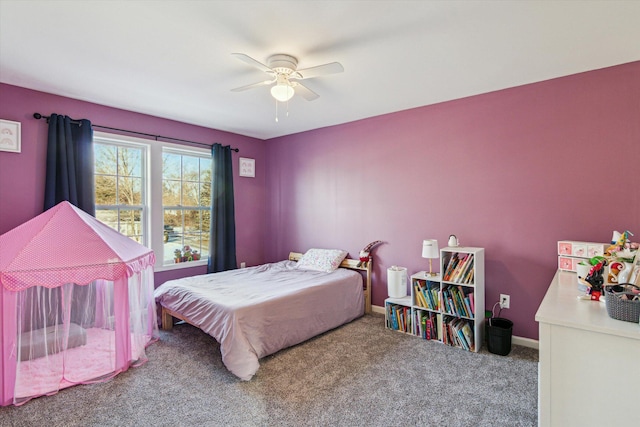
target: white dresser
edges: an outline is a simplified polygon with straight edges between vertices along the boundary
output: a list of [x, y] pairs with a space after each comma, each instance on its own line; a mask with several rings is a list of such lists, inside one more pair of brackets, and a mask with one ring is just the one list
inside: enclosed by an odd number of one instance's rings
[[604, 303], [577, 299], [582, 293], [577, 290], [576, 273], [557, 271], [535, 317], [539, 325], [539, 395], [538, 400], [539, 426], [565, 427], [576, 426], [619, 427], [640, 425], [640, 324], [612, 319], [608, 315]]

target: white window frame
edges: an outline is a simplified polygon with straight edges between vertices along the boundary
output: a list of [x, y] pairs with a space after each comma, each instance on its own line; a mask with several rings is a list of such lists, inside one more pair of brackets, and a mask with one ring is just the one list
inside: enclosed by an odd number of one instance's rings
[[156, 255], [156, 261], [154, 271], [166, 271], [208, 265], [208, 258], [184, 263], [164, 264], [164, 211], [162, 201], [162, 173], [163, 149], [169, 149], [174, 152], [178, 152], [184, 155], [205, 156], [211, 157], [211, 149], [187, 146], [160, 141], [122, 135], [100, 132], [94, 132], [94, 141], [98, 143], [128, 146], [146, 149], [146, 173], [144, 177], [145, 193], [147, 197], [147, 205], [143, 206], [144, 223], [146, 240], [145, 245], [153, 250]]

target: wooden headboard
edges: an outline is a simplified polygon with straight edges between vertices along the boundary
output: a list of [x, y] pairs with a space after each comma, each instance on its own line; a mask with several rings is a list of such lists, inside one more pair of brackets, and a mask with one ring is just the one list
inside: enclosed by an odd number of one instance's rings
[[[348, 259], [343, 260], [339, 267], [362, 271], [366, 272], [366, 281], [363, 289], [365, 305], [365, 313], [371, 313], [372, 309], [371, 295], [372, 257], [370, 256], [366, 267], [364, 266], [358, 266], [360, 260]], [[304, 254], [290, 251], [288, 259], [291, 261], [299, 261]]]

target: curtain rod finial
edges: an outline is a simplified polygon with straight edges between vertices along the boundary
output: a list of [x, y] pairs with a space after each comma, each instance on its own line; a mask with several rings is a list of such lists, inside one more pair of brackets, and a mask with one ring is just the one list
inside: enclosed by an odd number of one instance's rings
[[34, 113], [33, 116], [35, 119], [41, 119], [42, 117], [43, 116], [39, 113]]

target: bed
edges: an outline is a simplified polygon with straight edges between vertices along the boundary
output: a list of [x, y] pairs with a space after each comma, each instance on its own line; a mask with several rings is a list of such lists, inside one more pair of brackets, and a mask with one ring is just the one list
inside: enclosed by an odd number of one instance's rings
[[[333, 272], [306, 270], [296, 263], [304, 256], [300, 253], [292, 252], [287, 260], [252, 267], [167, 281], [155, 290], [156, 301], [162, 308], [162, 326], [166, 331], [172, 328], [174, 317], [201, 329], [219, 342], [223, 362], [229, 371], [242, 380], [250, 380], [258, 370], [260, 358], [297, 344], [360, 317], [371, 310], [371, 260], [363, 265], [356, 260], [344, 259]], [[366, 273], [364, 281], [362, 272]]]

